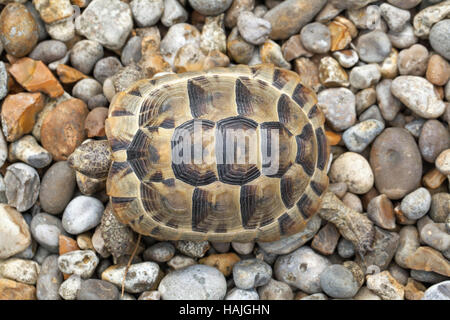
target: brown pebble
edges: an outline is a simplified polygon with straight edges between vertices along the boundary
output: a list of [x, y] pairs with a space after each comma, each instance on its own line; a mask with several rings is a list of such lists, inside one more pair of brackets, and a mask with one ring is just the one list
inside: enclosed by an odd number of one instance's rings
[[86, 105], [82, 100], [73, 98], [62, 102], [55, 107], [44, 119], [41, 130], [41, 141], [44, 148], [51, 153], [55, 161], [66, 160], [71, 153], [82, 143], [85, 137], [84, 130], [84, 123], [88, 113]]
[[314, 237], [311, 246], [314, 249], [325, 255], [330, 255], [334, 252], [339, 240], [340, 235], [335, 226], [331, 223], [327, 223]]
[[439, 188], [446, 179], [446, 176], [441, 173], [438, 169], [434, 168], [433, 169], [427, 172], [423, 177], [422, 181], [425, 187], [432, 189], [436, 189]]
[[379, 195], [379, 192], [374, 187], [370, 189], [366, 194], [362, 195], [361, 200], [363, 205], [363, 209], [367, 211], [368, 205], [372, 199]]
[[60, 233], [59, 238], [59, 255], [62, 255], [69, 252], [77, 250], [81, 250], [80, 249], [77, 244], [77, 241], [67, 236], [61, 235]]
[[0, 300], [36, 300], [36, 287], [7, 279], [0, 279]]
[[430, 247], [424, 246], [420, 247], [413, 253], [407, 257], [405, 262], [410, 269], [428, 271], [430, 271], [441, 274], [445, 276], [450, 277], [450, 264], [446, 258], [438, 251]]
[[82, 79], [84, 79], [89, 78], [81, 72], [69, 66], [63, 64], [59, 64], [57, 67], [56, 71], [61, 82], [65, 84], [69, 84], [74, 83]]
[[105, 136], [105, 121], [108, 116], [108, 108], [102, 107], [98, 107], [89, 112], [85, 120], [85, 128], [86, 134], [88, 138], [97, 137], [101, 137]]
[[395, 220], [394, 208], [392, 203], [386, 195], [382, 194], [373, 198], [369, 203], [367, 207], [367, 214], [370, 219], [377, 225], [387, 230], [391, 230], [395, 229], [396, 225]]
[[294, 59], [301, 57], [311, 57], [314, 55], [313, 54], [307, 51], [304, 47], [301, 41], [301, 37], [299, 33], [295, 35], [291, 36], [288, 40], [283, 43], [282, 47], [281, 47], [284, 58], [288, 61], [292, 61]]
[[435, 54], [431, 56], [428, 62], [428, 68], [427, 66], [426, 76], [427, 80], [435, 85], [440, 86], [444, 86], [448, 81], [450, 77], [450, 66], [448, 62], [443, 58], [439, 55]]
[[321, 85], [319, 78], [319, 69], [317, 65], [308, 58], [304, 57], [300, 58], [295, 59], [294, 64], [294, 70], [299, 74], [301, 78], [303, 83], [307, 86], [311, 88], [317, 93]]
[[352, 38], [347, 26], [337, 21], [332, 21], [328, 26], [329, 29], [331, 34], [331, 51], [336, 51], [345, 49], [351, 42]]
[[217, 67], [226, 67], [230, 64], [230, 60], [227, 55], [217, 50], [212, 50], [214, 51], [209, 52], [204, 61], [203, 68], [203, 70], [208, 70]]
[[234, 264], [240, 261], [240, 260], [239, 256], [234, 253], [230, 253], [216, 254], [212, 254], [206, 257], [199, 260], [199, 263], [202, 264], [208, 265], [217, 268], [221, 273], [222, 271], [223, 275], [227, 277], [231, 274]]
[[405, 299], [408, 300], [421, 300], [423, 296], [426, 289], [424, 285], [417, 281], [411, 278], [408, 278], [408, 280], [407, 284], [404, 288], [405, 292]]

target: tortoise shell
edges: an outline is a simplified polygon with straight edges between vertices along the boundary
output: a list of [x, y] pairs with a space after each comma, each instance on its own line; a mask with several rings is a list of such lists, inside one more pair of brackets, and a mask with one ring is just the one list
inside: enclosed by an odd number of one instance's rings
[[323, 127], [324, 117], [317, 105], [314, 92], [301, 84], [297, 73], [267, 65], [210, 69], [205, 72], [192, 72], [139, 81], [127, 90], [116, 95], [112, 101], [106, 125], [106, 134], [114, 157], [107, 180], [107, 191], [114, 211], [120, 220], [129, 225], [138, 233], [166, 240], [257, 241], [273, 241], [302, 230], [319, 208], [322, 196], [328, 185], [327, 166], [329, 152]]

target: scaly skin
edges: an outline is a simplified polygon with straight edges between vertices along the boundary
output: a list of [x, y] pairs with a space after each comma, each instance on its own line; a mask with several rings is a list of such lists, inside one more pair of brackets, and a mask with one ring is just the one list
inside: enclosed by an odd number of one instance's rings
[[73, 153], [69, 156], [68, 161], [70, 167], [86, 176], [97, 179], [107, 178], [108, 173], [111, 163], [111, 151], [107, 140], [91, 140], [77, 147]]

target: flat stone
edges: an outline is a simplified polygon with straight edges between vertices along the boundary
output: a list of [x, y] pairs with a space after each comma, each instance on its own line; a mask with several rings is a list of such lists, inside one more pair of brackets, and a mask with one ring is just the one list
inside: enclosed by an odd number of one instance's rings
[[367, 288], [371, 290], [379, 296], [384, 300], [404, 300], [404, 290], [403, 286], [396, 281], [390, 274], [388, 271], [384, 271], [373, 275], [367, 275]]
[[94, 279], [90, 279], [82, 282], [77, 294], [77, 300], [119, 300], [120, 293], [116, 286], [106, 281]]
[[31, 208], [37, 200], [40, 186], [40, 180], [38, 172], [33, 168], [23, 163], [16, 163], [7, 167], [5, 176], [6, 192], [6, 196], [9, 205], [15, 207], [18, 211], [23, 212]]

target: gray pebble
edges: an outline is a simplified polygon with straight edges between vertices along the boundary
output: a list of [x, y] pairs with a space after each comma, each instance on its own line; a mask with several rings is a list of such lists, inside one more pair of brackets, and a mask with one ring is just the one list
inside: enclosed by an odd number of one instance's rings
[[72, 66], [76, 69], [87, 75], [91, 72], [96, 62], [102, 58], [104, 54], [102, 46], [98, 42], [90, 40], [81, 40], [74, 45], [71, 50], [70, 59]]
[[33, 218], [31, 222], [30, 229], [34, 239], [44, 248], [52, 253], [58, 253], [59, 247], [59, 235], [66, 235], [61, 222], [60, 218], [50, 215], [46, 213], [37, 213]]
[[400, 267], [409, 269], [408, 265], [406, 261], [409, 256], [416, 251], [416, 250], [420, 245], [418, 232], [415, 226], [404, 226], [399, 233], [400, 238], [399, 241], [399, 245], [396, 252], [395, 257], [395, 261]]
[[57, 60], [62, 59], [66, 55], [67, 51], [67, 47], [64, 42], [56, 40], [47, 40], [39, 43], [38, 44], [29, 55], [29, 57], [35, 60], [40, 60], [46, 64], [48, 64]]
[[64, 228], [68, 233], [73, 234], [80, 234], [97, 226], [100, 222], [102, 214], [104, 210], [103, 204], [97, 199], [93, 197], [85, 196], [78, 196], [69, 202], [64, 212], [62, 219], [62, 223]]
[[405, 125], [405, 129], [407, 129], [415, 138], [419, 138], [421, 131], [423, 126], [426, 121], [423, 119], [416, 119], [410, 122]]
[[186, 255], [190, 257], [197, 258], [203, 257], [210, 247], [210, 245], [208, 241], [177, 241], [176, 246], [176, 247], [181, 253]]
[[344, 130], [352, 126], [356, 120], [355, 96], [351, 90], [344, 88], [332, 88], [321, 91], [318, 95], [318, 105], [324, 113], [326, 118], [330, 124], [335, 130], [340, 131]]
[[448, 278], [440, 274], [434, 272], [421, 270], [411, 270], [410, 273], [411, 278], [412, 278], [420, 282], [434, 284], [447, 280]]
[[330, 31], [328, 27], [318, 22], [314, 22], [306, 25], [302, 29], [300, 33], [302, 43], [306, 50], [315, 53], [326, 53], [330, 50], [331, 46], [331, 35]]
[[367, 268], [371, 266], [377, 266], [379, 269], [384, 270], [388, 267], [394, 256], [399, 245], [400, 238], [397, 232], [390, 232], [376, 226], [375, 227], [374, 238], [372, 246], [372, 250], [365, 255], [363, 264], [364, 263]]
[[35, 138], [31, 135], [26, 135], [15, 141], [9, 145], [9, 152], [8, 157], [10, 162], [14, 162], [18, 160], [26, 163], [35, 168], [43, 168], [49, 165], [52, 161], [52, 155], [46, 150], [39, 145]]
[[424, 188], [420, 188], [410, 193], [404, 197], [401, 203], [400, 209], [405, 215], [408, 219], [415, 220], [419, 219], [427, 213], [430, 208], [431, 204], [431, 196], [428, 190]]
[[450, 235], [446, 231], [444, 223], [427, 223], [420, 231], [420, 237], [423, 242], [439, 251], [444, 252], [450, 249]]
[[385, 3], [380, 5], [381, 15], [389, 26], [390, 30], [397, 31], [402, 30], [406, 22], [410, 20], [410, 12]]
[[119, 59], [113, 56], [111, 56], [99, 60], [95, 65], [93, 73], [94, 77], [101, 83], [103, 84], [104, 81], [109, 77], [114, 75], [121, 67], [122, 69], [122, 65]]
[[369, 64], [364, 66], [354, 67], [350, 73], [349, 79], [352, 86], [359, 89], [365, 89], [377, 84], [381, 78], [381, 72], [380, 68], [378, 64]]
[[383, 31], [376, 30], [360, 36], [357, 43], [357, 49], [360, 59], [368, 63], [380, 63], [390, 54], [392, 46], [390, 41], [388, 37]]
[[42, 264], [46, 257], [50, 255], [52, 253], [46, 249], [42, 246], [38, 246], [38, 247], [35, 254], [33, 258], [33, 260], [40, 264]]
[[87, 78], [88, 79], [83, 79], [77, 82], [75, 86], [73, 87], [72, 92], [72, 96], [78, 98], [82, 100], [86, 103], [88, 103], [89, 99], [90, 98], [99, 94], [103, 93], [103, 88], [101, 84], [96, 80], [95, 79]]
[[8, 73], [7, 73], [5, 65], [3, 61], [0, 61], [0, 100], [2, 100], [8, 93]]
[[233, 249], [239, 254], [242, 255], [247, 255], [252, 253], [254, 246], [254, 242], [232, 242], [231, 244]]
[[79, 275], [81, 278], [86, 279], [90, 278], [94, 273], [95, 269], [99, 263], [99, 259], [96, 255], [94, 251], [90, 250], [76, 250], [65, 253], [59, 256], [58, 261], [58, 266], [61, 272], [65, 273], [70, 275], [75, 274]]
[[401, 102], [391, 93], [392, 79], [383, 79], [376, 87], [377, 98], [380, 110], [384, 119], [388, 121], [393, 120], [398, 113], [402, 107]]
[[106, 281], [94, 279], [90, 279], [82, 282], [79, 290], [77, 294], [77, 300], [118, 300], [120, 296], [120, 293], [116, 286]]
[[426, 47], [420, 44], [416, 44], [405, 50], [400, 51], [398, 58], [398, 67], [400, 75], [406, 75], [423, 76], [427, 70], [429, 57], [429, 53]]
[[176, 24], [185, 22], [188, 18], [188, 14], [187, 12], [181, 4], [176, 0], [164, 0], [164, 6], [165, 8], [163, 14], [161, 18], [161, 22], [164, 26], [169, 27], [170, 27]]
[[103, 93], [100, 93], [89, 98], [88, 101], [88, 109], [91, 110], [95, 108], [102, 107], [108, 107], [109, 105], [108, 99], [107, 99]]
[[40, 181], [39, 176], [36, 170], [30, 166], [23, 163], [16, 163], [7, 167], [4, 179], [6, 187], [6, 195], [8, 202], [8, 204], [16, 208], [19, 212], [23, 212], [31, 208], [38, 198], [40, 186]]
[[238, 288], [233, 288], [233, 289], [229, 291], [229, 292], [225, 298], [225, 300], [259, 300], [259, 296], [255, 289], [250, 289], [246, 290]]
[[402, 268], [399, 266], [394, 262], [393, 262], [389, 265], [388, 270], [393, 277], [401, 284], [405, 286], [407, 284], [409, 276], [409, 272], [406, 269]]
[[240, 13], [237, 22], [237, 26], [240, 34], [244, 40], [252, 44], [256, 45], [260, 45], [264, 43], [268, 38], [271, 31], [271, 24], [267, 20], [260, 18], [256, 17], [252, 12], [248, 11], [244, 11]]
[[429, 40], [431, 45], [433, 49], [448, 60], [450, 60], [450, 36], [449, 38], [450, 30], [450, 19], [444, 19], [435, 24], [432, 28], [429, 35]]
[[166, 262], [168, 261], [174, 256], [175, 252], [175, 247], [169, 242], [158, 242], [145, 250], [143, 254], [143, 256], [144, 260], [149, 261], [147, 260], [158, 262]]
[[328, 300], [328, 298], [325, 294], [321, 293], [316, 293], [304, 297], [299, 300]]
[[267, 284], [272, 276], [272, 269], [268, 264], [263, 261], [256, 259], [249, 259], [240, 261], [233, 266], [233, 276], [234, 282], [237, 287], [241, 289], [249, 289], [261, 286]]
[[441, 192], [439, 193], [434, 194], [433, 193], [431, 206], [428, 214], [429, 216], [434, 222], [439, 223], [445, 223], [450, 214], [450, 194], [445, 192]]
[[344, 50], [342, 51], [337, 51], [333, 52], [333, 56], [339, 63], [342, 67], [346, 68], [350, 68], [357, 64], [359, 60], [359, 58], [358, 53], [354, 50]]
[[402, 30], [401, 30], [397, 32], [393, 31], [389, 31], [387, 35], [392, 44], [395, 48], [401, 49], [408, 48], [414, 44], [418, 42], [418, 38], [415, 35], [413, 26], [409, 23], [407, 23]]
[[384, 125], [385, 121], [378, 106], [377, 105], [373, 105], [366, 110], [359, 116], [359, 120], [362, 121], [363, 121], [371, 119], [377, 120], [382, 123], [383, 123]]
[[440, 121], [436, 120], [429, 120], [424, 123], [419, 138], [419, 149], [421, 153], [424, 160], [431, 163], [435, 163], [436, 159], [442, 151], [450, 148], [450, 134], [447, 128]]
[[261, 300], [292, 300], [294, 296], [293, 292], [290, 286], [283, 282], [272, 279], [271, 278], [267, 284], [258, 288], [258, 293]]
[[82, 281], [81, 277], [79, 275], [73, 274], [59, 286], [59, 295], [65, 300], [75, 300], [77, 297], [78, 291], [80, 290]]
[[410, 9], [416, 6], [423, 1], [421, 0], [388, 0], [389, 3], [397, 7], [404, 9]]
[[203, 15], [210, 16], [208, 15], [214, 16], [219, 14], [223, 12], [229, 8], [232, 2], [232, 0], [218, 0], [214, 1], [206, 0], [188, 0], [190, 5], [192, 6], [192, 8]]
[[354, 246], [352, 242], [342, 237], [341, 238], [338, 244], [337, 248], [339, 256], [345, 259], [347, 259], [353, 257], [355, 254], [355, 250]]
[[218, 252], [221, 253], [227, 253], [229, 251], [231, 243], [229, 242], [211, 242], [212, 247]]
[[425, 292], [423, 297], [422, 300], [450, 300], [450, 280], [447, 280], [429, 287]]
[[61, 41], [66, 42], [72, 40], [75, 36], [75, 25], [72, 18], [67, 18], [69, 19], [61, 20], [60, 22], [56, 22], [52, 24], [46, 24], [45, 26], [47, 31], [49, 35], [52, 39]]
[[134, 62], [136, 63], [137, 62], [141, 59], [142, 55], [141, 50], [142, 49], [141, 42], [142, 41], [141, 37], [137, 36], [132, 36], [128, 41], [122, 50], [121, 55], [121, 61], [123, 65], [127, 66]]
[[194, 265], [168, 273], [161, 281], [157, 290], [161, 293], [161, 298], [164, 300], [222, 300], [225, 296], [227, 288], [226, 280], [222, 273], [216, 268], [204, 265]]
[[366, 149], [369, 144], [384, 130], [384, 123], [374, 119], [370, 119], [359, 123], [353, 126], [348, 129], [343, 133], [342, 138], [348, 150], [359, 153]]
[[351, 271], [345, 267], [341, 265], [336, 264], [326, 267], [320, 275], [320, 284], [323, 291], [329, 296], [336, 298], [350, 298], [354, 296], [358, 292], [359, 288], [359, 284], [355, 279]]
[[152, 26], [158, 22], [162, 15], [164, 11], [164, 0], [134, 0], [130, 2], [130, 6], [133, 16], [134, 20], [139, 27], [148, 27]]
[[60, 286], [63, 281], [63, 276], [58, 267], [58, 256], [56, 255], [49, 256], [43, 261], [37, 281], [36, 286], [36, 294], [38, 300], [60, 300], [59, 289]]

